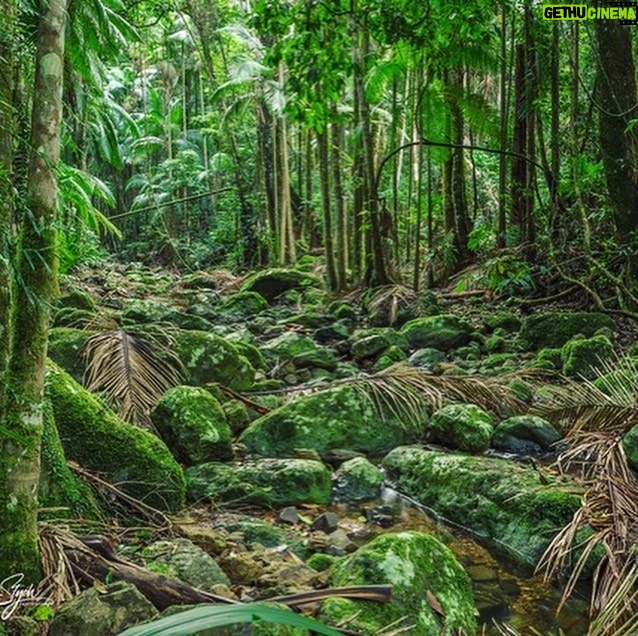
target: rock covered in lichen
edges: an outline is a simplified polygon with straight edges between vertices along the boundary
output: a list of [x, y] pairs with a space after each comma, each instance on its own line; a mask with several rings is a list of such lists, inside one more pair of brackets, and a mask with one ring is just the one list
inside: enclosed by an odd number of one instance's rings
[[224, 410], [213, 395], [201, 387], [177, 386], [165, 392], [151, 414], [153, 424], [171, 451], [180, 462], [187, 465], [194, 465], [210, 461], [226, 461], [232, 459], [231, 433]]
[[176, 349], [185, 370], [188, 384], [196, 386], [203, 386], [209, 383], [217, 382], [234, 390], [242, 391], [251, 387], [254, 381], [255, 370], [246, 357], [240, 354], [232, 344], [221, 337], [207, 332], [193, 330], [177, 332], [176, 341]]
[[611, 356], [613, 352], [612, 344], [607, 336], [603, 335], [596, 335], [590, 338], [573, 339], [567, 342], [561, 349], [562, 365], [562, 371], [564, 375], [574, 377], [584, 377], [590, 379], [596, 377], [596, 369], [599, 369]]
[[336, 448], [369, 453], [384, 453], [414, 437], [404, 422], [389, 414], [381, 414], [370, 398], [350, 386], [339, 386], [299, 398], [274, 410], [252, 423], [240, 437], [240, 441], [245, 444], [249, 452], [265, 456], [291, 456], [296, 448], [312, 448], [321, 454]]
[[369, 500], [376, 497], [383, 482], [383, 474], [381, 470], [364, 457], [355, 457], [344, 462], [338, 469], [335, 474], [335, 496], [338, 500], [353, 502]]
[[442, 351], [446, 351], [466, 345], [470, 342], [474, 329], [468, 322], [452, 314], [439, 315], [417, 318], [408, 322], [402, 327], [401, 332], [407, 339], [412, 348], [434, 348]]
[[[329, 599], [323, 603], [319, 618], [331, 624], [336, 624], [349, 616], [348, 628], [366, 634], [373, 634], [398, 621], [402, 628], [413, 627], [404, 633], [422, 636], [434, 636], [462, 632], [468, 634], [476, 633], [475, 610], [470, 579], [451, 551], [432, 535], [419, 532], [402, 532], [381, 535], [355, 552], [336, 563], [331, 570], [329, 583], [333, 586], [392, 584], [392, 599], [388, 603], [343, 599]], [[442, 614], [437, 611], [439, 603]]]
[[278, 459], [270, 458], [231, 465], [216, 463], [208, 463], [186, 469], [187, 493], [191, 500], [210, 499], [217, 503], [248, 503], [268, 508], [305, 503], [327, 504], [331, 500], [331, 471], [321, 462], [304, 459]]
[[183, 506], [185, 485], [183, 472], [164, 443], [155, 435], [121, 420], [95, 397], [55, 364], [49, 363], [47, 371], [46, 394], [51, 403], [55, 421], [67, 459], [78, 461], [80, 465], [101, 475], [130, 495], [160, 509], [175, 511]]
[[394, 448], [384, 459], [383, 464], [388, 476], [400, 491], [412, 497], [453, 522], [464, 526], [508, 549], [515, 560], [534, 566], [556, 533], [570, 521], [574, 513], [580, 506], [580, 498], [573, 483], [560, 483], [549, 475], [544, 475], [547, 484], [542, 484], [537, 471], [508, 460], [492, 457], [449, 454], [424, 449], [416, 446]]
[[606, 314], [594, 312], [571, 312], [560, 311], [535, 314], [526, 317], [523, 321], [520, 333], [521, 337], [529, 342], [533, 349], [538, 349], [546, 347], [555, 348], [561, 347], [575, 335], [580, 334], [586, 337], [591, 337], [602, 327], [614, 329], [614, 323], [612, 318]]
[[427, 428], [428, 440], [440, 443], [448, 447], [474, 453], [479, 453], [488, 449], [494, 428], [492, 416], [474, 404], [452, 404], [443, 407], [434, 413]]
[[497, 425], [492, 436], [492, 446], [500, 450], [519, 453], [539, 452], [551, 450], [552, 445], [560, 439], [560, 434], [552, 424], [540, 417], [529, 415], [522, 415], [508, 418]]

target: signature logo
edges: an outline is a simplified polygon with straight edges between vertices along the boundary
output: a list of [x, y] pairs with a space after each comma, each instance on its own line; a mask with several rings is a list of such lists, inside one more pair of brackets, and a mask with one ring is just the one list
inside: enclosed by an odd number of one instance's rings
[[45, 603], [47, 599], [38, 595], [36, 588], [32, 585], [23, 585], [24, 574], [18, 573], [6, 578], [0, 582], [0, 608], [2, 611], [0, 614], [0, 620], [6, 621], [14, 615], [18, 608], [27, 605], [33, 605]]

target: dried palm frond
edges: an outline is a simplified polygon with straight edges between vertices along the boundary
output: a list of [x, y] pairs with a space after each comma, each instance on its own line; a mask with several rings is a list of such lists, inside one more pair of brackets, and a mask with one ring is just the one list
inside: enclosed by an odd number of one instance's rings
[[387, 318], [387, 323], [392, 326], [397, 322], [399, 310], [402, 306], [406, 306], [416, 301], [417, 297], [416, 293], [412, 289], [400, 284], [379, 287], [374, 291], [367, 304], [367, 309], [370, 314], [377, 313], [383, 313]]
[[164, 392], [181, 381], [177, 356], [166, 349], [162, 353], [162, 360], [158, 357], [148, 343], [139, 336], [120, 330], [114, 330], [89, 337], [79, 354], [88, 360], [85, 384], [90, 391], [103, 392], [108, 402], [116, 406], [119, 416], [143, 428], [153, 429], [149, 413]]
[[525, 406], [504, 384], [512, 378], [505, 376], [494, 378], [488, 378], [469, 376], [441, 376], [429, 374], [419, 368], [403, 363], [397, 363], [377, 373], [369, 375], [361, 375], [346, 379], [343, 383], [353, 386], [371, 400], [380, 415], [388, 414], [412, 426], [417, 426], [423, 422], [425, 414], [441, 407], [446, 400], [473, 403], [483, 409], [500, 413], [506, 411], [515, 412], [524, 410]]
[[534, 412], [557, 425], [567, 423], [571, 430], [625, 432], [638, 423], [638, 361], [630, 357], [625, 357], [618, 360], [603, 362], [597, 372], [598, 379], [577, 381], [569, 379], [563, 387], [554, 387], [548, 400], [535, 406]]
[[50, 523], [39, 523], [38, 536], [43, 577], [38, 589], [38, 596], [44, 598], [55, 607], [79, 594], [80, 587], [74, 575], [72, 567], [65, 552], [65, 548], [74, 536], [69, 530]]

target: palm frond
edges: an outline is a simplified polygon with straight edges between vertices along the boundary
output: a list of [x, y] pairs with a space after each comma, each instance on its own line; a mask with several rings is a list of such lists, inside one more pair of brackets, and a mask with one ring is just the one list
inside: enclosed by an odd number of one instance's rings
[[116, 406], [118, 414], [124, 419], [144, 428], [154, 429], [149, 414], [151, 410], [165, 391], [180, 382], [179, 362], [176, 356], [166, 349], [163, 353], [163, 360], [159, 358], [147, 342], [139, 336], [128, 333], [122, 330], [114, 330], [91, 336], [83, 346], [80, 355], [88, 360], [85, 384], [90, 391], [103, 392], [108, 402]]
[[440, 408], [446, 400], [473, 403], [483, 409], [499, 413], [524, 411], [525, 404], [513, 395], [505, 384], [512, 379], [508, 376], [501, 376], [497, 378], [481, 378], [473, 376], [443, 376], [431, 375], [420, 369], [404, 363], [397, 363], [375, 374], [358, 376], [344, 380], [344, 383], [352, 385], [370, 399], [380, 414], [389, 414], [413, 427], [422, 423], [424, 414]]
[[610, 431], [625, 432], [638, 423], [638, 361], [630, 356], [610, 361], [602, 362], [597, 374], [599, 379], [577, 381], [569, 379], [564, 386], [553, 388], [549, 397], [545, 402], [535, 406], [534, 412], [557, 425], [568, 423], [573, 433], [577, 430], [590, 431]]
[[367, 303], [367, 309], [370, 314], [382, 312], [388, 317], [388, 324], [393, 325], [397, 322], [399, 309], [409, 305], [417, 300], [417, 295], [413, 290], [401, 284], [381, 286], [375, 290]]

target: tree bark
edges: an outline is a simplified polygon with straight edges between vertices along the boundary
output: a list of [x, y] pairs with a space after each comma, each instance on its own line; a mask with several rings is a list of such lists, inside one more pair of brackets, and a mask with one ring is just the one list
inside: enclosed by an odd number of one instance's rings
[[23, 219], [18, 267], [19, 284], [15, 285], [14, 335], [6, 398], [6, 411], [0, 443], [0, 509], [2, 513], [2, 532], [0, 536], [0, 563], [7, 574], [19, 572], [25, 574], [25, 581], [36, 582], [40, 576], [36, 520], [41, 438], [43, 425], [42, 412], [49, 309], [56, 288], [57, 270], [54, 223], [57, 198], [56, 166], [59, 160], [61, 135], [64, 38], [67, 10], [67, 0], [50, 0], [41, 4], [36, 54], [35, 79], [31, 136], [31, 150], [27, 181], [27, 211]]

